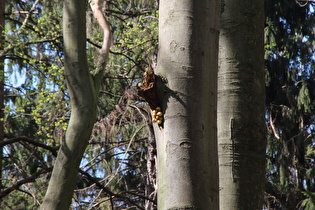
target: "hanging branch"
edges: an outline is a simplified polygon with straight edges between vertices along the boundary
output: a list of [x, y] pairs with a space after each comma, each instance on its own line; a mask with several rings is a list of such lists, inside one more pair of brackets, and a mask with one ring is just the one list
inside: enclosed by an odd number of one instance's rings
[[[295, 0], [295, 1], [300, 7], [304, 7], [305, 6], [310, 2], [311, 3], [315, 3], [315, 0]], [[300, 2], [306, 2], [302, 4]]]
[[271, 110], [269, 114], [270, 120], [269, 118], [270, 123], [270, 126], [276, 139], [278, 139], [279, 141], [280, 138], [275, 128], [273, 122], [274, 124], [274, 119], [273, 121]]

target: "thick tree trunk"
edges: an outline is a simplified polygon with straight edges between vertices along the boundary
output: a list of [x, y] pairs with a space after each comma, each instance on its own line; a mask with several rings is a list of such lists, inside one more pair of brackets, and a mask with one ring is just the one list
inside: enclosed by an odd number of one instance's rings
[[160, 4], [159, 37], [159, 53], [156, 73], [161, 80], [158, 84], [159, 96], [164, 114], [164, 123], [160, 125], [155, 124], [155, 133], [157, 140], [158, 172], [158, 209], [164, 210], [169, 209], [218, 209], [218, 178], [216, 118], [217, 72], [219, 4], [218, 0], [202, 0], [197, 2], [192, 0], [161, 0]]
[[247, 0], [241, 1], [229, 0], [225, 0], [222, 5], [219, 53], [218, 99], [218, 132], [220, 179], [220, 209], [226, 209], [230, 210], [242, 209], [261, 210], [264, 195], [265, 177], [265, 155], [266, 143], [265, 122], [264, 117], [265, 113], [264, 70], [264, 45], [263, 38], [264, 16], [263, 8], [264, 2], [261, 0]]
[[[0, 141], [3, 141], [4, 137], [4, 57], [0, 57]], [[5, 26], [5, 25], [4, 18], [5, 20], [4, 14], [5, 10], [4, 9], [5, 4], [4, 0], [0, 0], [0, 53], [4, 48], [4, 38], [3, 33]], [[3, 147], [0, 147], [0, 189], [2, 189], [2, 171], [3, 165], [2, 167], [3, 161]]]
[[68, 210], [71, 203], [73, 192], [77, 178], [78, 168], [83, 154], [88, 142], [96, 117], [96, 97], [95, 90], [92, 78], [89, 72], [86, 56], [86, 27], [85, 23], [86, 13], [86, 1], [64, 0], [63, 18], [65, 65], [65, 73], [68, 89], [71, 99], [71, 116], [68, 128], [66, 134], [65, 140], [61, 142], [61, 146], [57, 157], [47, 191], [41, 209], [50, 210]]

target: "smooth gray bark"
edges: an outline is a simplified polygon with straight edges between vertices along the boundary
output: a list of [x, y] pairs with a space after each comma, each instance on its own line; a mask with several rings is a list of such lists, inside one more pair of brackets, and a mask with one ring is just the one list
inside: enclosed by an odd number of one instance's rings
[[246, 0], [242, 1], [230, 0], [225, 0], [222, 5], [219, 52], [218, 98], [218, 143], [220, 175], [220, 209], [226, 209], [231, 210], [242, 209], [261, 210], [264, 196], [265, 176], [265, 154], [266, 144], [265, 121], [264, 117], [265, 113], [264, 70], [264, 42], [263, 38], [264, 18], [263, 0]]
[[159, 36], [159, 53], [156, 73], [161, 80], [158, 84], [159, 96], [164, 114], [164, 122], [162, 126], [155, 125], [155, 133], [157, 141], [157, 151], [158, 209], [164, 210], [169, 209], [191, 209], [195, 208], [202, 209], [218, 209], [218, 178], [216, 116], [217, 72], [219, 2], [215, 0], [202, 0], [197, 2], [192, 0], [160, 0]]
[[77, 178], [78, 169], [82, 156], [87, 145], [96, 116], [96, 97], [94, 92], [92, 79], [89, 73], [86, 57], [86, 51], [85, 47], [86, 37], [85, 19], [86, 5], [86, 1], [64, 0], [63, 19], [64, 50], [65, 60], [65, 74], [68, 89], [71, 99], [71, 116], [65, 139], [61, 142], [61, 146], [56, 160], [49, 184], [41, 209], [50, 210], [64, 210], [69, 209], [71, 202], [73, 192]]
[[[101, 2], [97, 0], [92, 1], [94, 14], [102, 28], [104, 33], [104, 42], [102, 48], [99, 53], [100, 57], [96, 62], [96, 71], [93, 76], [90, 74], [87, 62], [86, 51], [86, 1], [65, 0], [63, 11], [63, 31], [64, 45], [65, 67], [65, 76], [70, 97], [71, 107], [71, 115], [65, 138], [61, 143], [60, 149], [56, 160], [49, 184], [41, 209], [50, 210], [68, 210], [71, 203], [74, 188], [76, 183], [78, 170], [82, 157], [88, 143], [94, 123], [96, 119], [96, 109], [98, 98], [98, 91], [102, 75], [102, 71], [106, 63], [106, 59], [110, 44], [110, 35], [109, 26], [104, 16], [100, 11], [100, 6]], [[94, 84], [96, 80], [97, 85]]]

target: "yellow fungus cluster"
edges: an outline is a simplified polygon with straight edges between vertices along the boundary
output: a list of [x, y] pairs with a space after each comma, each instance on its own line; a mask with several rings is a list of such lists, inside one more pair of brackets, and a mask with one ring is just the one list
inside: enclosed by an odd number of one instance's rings
[[158, 123], [159, 125], [163, 123], [163, 112], [162, 114], [161, 109], [162, 108], [158, 107], [154, 110], [152, 110], [152, 122], [154, 123]]

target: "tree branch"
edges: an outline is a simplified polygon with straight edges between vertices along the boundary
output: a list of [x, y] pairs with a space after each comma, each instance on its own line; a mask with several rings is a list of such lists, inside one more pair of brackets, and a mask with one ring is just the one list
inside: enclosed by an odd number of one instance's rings
[[280, 138], [277, 132], [276, 131], [276, 130], [273, 123], [274, 123], [273, 120], [271, 110], [269, 114], [270, 120], [269, 118], [270, 124], [270, 126], [274, 134], [275, 138], [279, 140]]
[[60, 36], [53, 37], [55, 38], [48, 39], [44, 39], [36, 41], [26, 42], [15, 44], [9, 44], [8, 47], [6, 47], [2, 52], [1, 50], [0, 57], [2, 57], [11, 50], [12, 50], [19, 47], [21, 45], [26, 46], [34, 44], [38, 44], [42, 43], [53, 42], [63, 37], [59, 35]]
[[[297, 4], [301, 7], [303, 7], [307, 5], [309, 3], [315, 3], [315, 0], [295, 0]], [[302, 2], [306, 2], [302, 4], [299, 3]]]
[[37, 5], [39, 2], [39, 0], [37, 0], [33, 5], [29, 12], [28, 12], [26, 17], [25, 20], [24, 20], [22, 25], [18, 33], [19, 34], [22, 32], [26, 25], [31, 15], [34, 11], [35, 10]]
[[[88, 173], [87, 172], [80, 169], [79, 172], [84, 175], [84, 176], [90, 180], [95, 183], [96, 186], [103, 190], [109, 195], [117, 198], [122, 198], [120, 199], [126, 200], [131, 204], [135, 206], [139, 209], [144, 209], [143, 207], [139, 206], [136, 202], [132, 201], [133, 200], [125, 196], [118, 194], [114, 193], [111, 191], [97, 180], [97, 179], [93, 177]], [[148, 199], [147, 197], [146, 199]]]
[[0, 147], [3, 147], [9, 144], [15, 143], [21, 141], [27, 142], [35, 146], [43, 148], [51, 152], [53, 156], [57, 156], [57, 152], [58, 148], [54, 148], [52, 147], [39, 142], [31, 139], [25, 136], [22, 136], [20, 137], [8, 139], [4, 139], [6, 140], [0, 142]]
[[51, 172], [52, 170], [52, 168], [45, 168], [35, 173], [29, 177], [26, 178], [19, 181], [14, 185], [0, 192], [0, 199], [4, 198], [5, 197], [11, 193], [12, 191], [20, 189], [18, 188], [26, 183], [35, 182], [36, 178], [37, 178], [41, 175], [45, 173]]
[[99, 74], [106, 64], [106, 60], [108, 56], [108, 54], [111, 44], [111, 39], [112, 35], [111, 33], [110, 26], [104, 14], [101, 9], [102, 8], [100, 0], [91, 0], [90, 5], [94, 15], [103, 31], [104, 36], [103, 37], [103, 43], [101, 48], [99, 51], [99, 56], [94, 74], [95, 75]]

